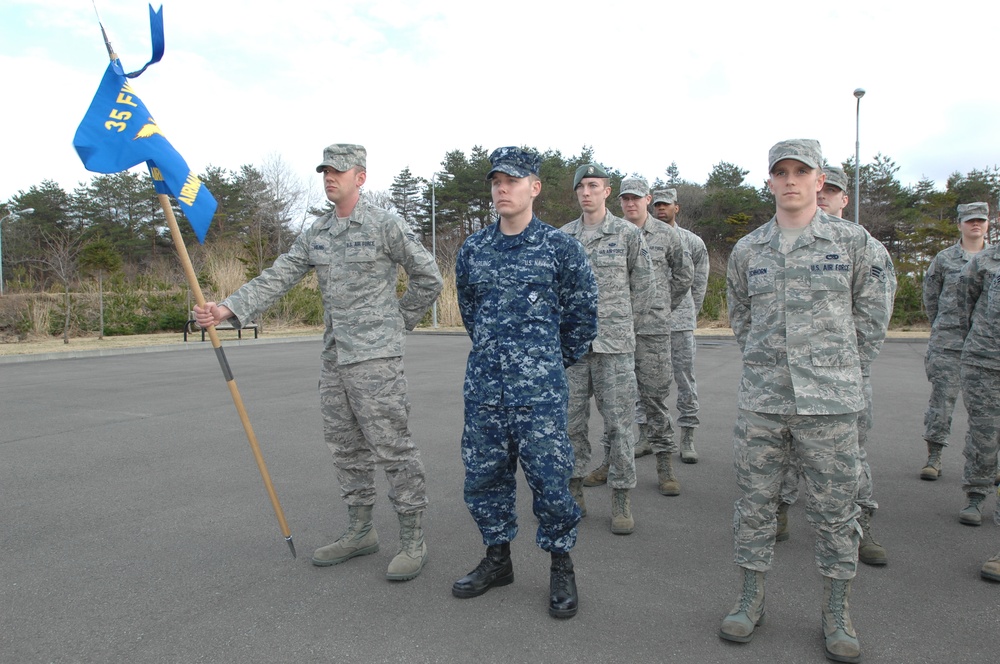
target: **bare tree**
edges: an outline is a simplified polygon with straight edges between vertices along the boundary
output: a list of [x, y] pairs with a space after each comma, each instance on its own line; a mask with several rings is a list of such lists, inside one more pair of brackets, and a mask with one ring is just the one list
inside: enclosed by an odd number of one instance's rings
[[283, 253], [288, 247], [293, 236], [290, 226], [294, 219], [303, 218], [312, 203], [310, 190], [307, 185], [278, 154], [273, 153], [264, 158], [260, 171], [272, 198], [274, 221], [280, 225], [278, 231], [275, 235], [278, 243], [275, 249], [277, 254]]
[[362, 195], [367, 202], [376, 207], [393, 212], [397, 212], [393, 202], [392, 197], [390, 192], [386, 190], [363, 190]]
[[65, 304], [63, 338], [64, 344], [69, 344], [69, 330], [71, 318], [71, 305], [70, 284], [76, 278], [79, 268], [79, 256], [81, 249], [82, 234], [72, 237], [68, 234], [53, 234], [43, 231], [42, 236], [44, 251], [43, 256], [37, 261], [45, 266], [54, 278], [63, 284], [65, 296]]

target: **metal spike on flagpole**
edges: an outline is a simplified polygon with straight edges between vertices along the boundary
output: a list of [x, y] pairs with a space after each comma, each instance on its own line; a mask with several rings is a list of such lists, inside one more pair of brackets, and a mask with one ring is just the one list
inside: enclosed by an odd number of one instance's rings
[[[220, 342], [215, 327], [211, 326], [207, 330], [246, 434], [259, 470], [278, 520], [281, 531], [294, 559], [297, 556], [292, 537], [261, 452], [254, 432]], [[204, 306], [206, 302], [188, 253], [168, 196], [164, 194], [158, 194], [158, 199], [165, 214], [174, 244], [192, 292], [199, 306]], [[110, 58], [113, 62], [117, 58], [97, 11], [96, 0], [92, 0]]]
[[117, 59], [117, 55], [114, 51], [107, 34], [97, 8], [96, 0], [92, 0], [92, 4], [99, 23], [104, 41], [108, 52], [109, 58], [113, 61]]

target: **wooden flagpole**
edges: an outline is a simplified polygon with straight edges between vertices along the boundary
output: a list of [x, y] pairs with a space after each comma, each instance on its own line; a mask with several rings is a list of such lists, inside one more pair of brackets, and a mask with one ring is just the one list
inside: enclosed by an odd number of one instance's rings
[[[290, 548], [292, 555], [296, 558], [296, 552], [290, 531], [263, 458], [254, 432], [216, 331], [215, 327], [211, 326], [207, 330], [246, 434], [259, 470], [269, 496], [283, 535]], [[168, 196], [160, 193], [158, 198], [167, 220], [175, 247], [182, 264], [188, 283], [198, 305], [204, 307], [206, 301], [202, 292]]]

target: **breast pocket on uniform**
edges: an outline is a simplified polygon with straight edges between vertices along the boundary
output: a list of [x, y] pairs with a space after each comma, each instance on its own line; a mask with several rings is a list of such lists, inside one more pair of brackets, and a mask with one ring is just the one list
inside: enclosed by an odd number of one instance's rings
[[666, 249], [662, 245], [658, 246], [650, 245], [648, 248], [649, 253], [652, 263], [657, 266], [663, 265], [666, 261]]
[[[984, 293], [980, 297], [976, 307], [977, 311], [982, 306], [986, 307], [985, 316], [975, 322], [980, 329], [979, 334], [991, 338], [1000, 337], [1000, 270], [989, 279], [989, 283]], [[984, 297], [986, 301], [982, 303]]]
[[772, 264], [758, 265], [751, 263], [747, 271], [747, 290], [750, 301], [751, 326], [755, 329], [772, 326], [775, 322], [773, 318], [777, 315], [776, 290], [776, 278], [778, 268]]
[[627, 266], [627, 258], [625, 249], [616, 247], [606, 248], [602, 247], [595, 252], [591, 258], [593, 266], [597, 268], [619, 269], [624, 270]]
[[509, 286], [506, 290], [504, 309], [513, 316], [522, 318], [526, 320], [553, 320], [557, 315], [554, 292], [552, 287], [553, 275], [548, 271], [539, 271], [522, 273], [509, 277]]
[[309, 262], [313, 267], [317, 276], [318, 282], [322, 293], [331, 279], [331, 268], [333, 261], [333, 257], [331, 249], [326, 243], [319, 241], [314, 241], [310, 244], [308, 254]]
[[310, 264], [316, 266], [329, 265], [332, 261], [332, 257], [330, 247], [324, 243], [320, 242], [314, 242], [310, 245], [308, 255]]
[[812, 293], [810, 343], [811, 358], [813, 366], [842, 367], [858, 364], [856, 332], [854, 325], [851, 280], [853, 266], [839, 254], [829, 254], [811, 266], [810, 287]]
[[362, 240], [349, 240], [345, 248], [345, 262], [355, 264], [373, 263], [377, 259], [376, 242], [373, 240]]
[[812, 316], [816, 332], [821, 333], [826, 330], [843, 330], [847, 326], [853, 327], [853, 296], [851, 284], [852, 265], [844, 261], [836, 254], [829, 254], [823, 261], [815, 263], [811, 266], [809, 285], [812, 292]]

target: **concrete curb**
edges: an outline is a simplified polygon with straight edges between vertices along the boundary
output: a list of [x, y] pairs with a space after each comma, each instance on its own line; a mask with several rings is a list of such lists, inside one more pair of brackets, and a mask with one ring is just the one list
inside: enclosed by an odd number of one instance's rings
[[[71, 350], [47, 353], [4, 355], [0, 357], [0, 364], [5, 364], [62, 359], [71, 359], [151, 353], [185, 351], [191, 352], [213, 347], [209, 342], [197, 342], [108, 349]], [[282, 343], [323, 341], [323, 334], [301, 336], [227, 340], [223, 342], [223, 348], [263, 345]], [[731, 330], [713, 330], [709, 332], [696, 332], [696, 339], [710, 341], [736, 341]], [[413, 335], [467, 336], [465, 330], [450, 329], [419, 329], [408, 333]], [[890, 335], [885, 341], [891, 343], [927, 343], [928, 336], [912, 337], [894, 337]]]
[[[0, 356], [0, 364], [7, 364], [27, 362], [128, 355], [144, 353], [174, 352], [181, 351], [194, 352], [213, 348], [209, 342], [194, 341], [183, 343], [102, 349], [73, 350], [45, 353], [4, 355]], [[223, 340], [222, 345], [224, 349], [236, 347], [298, 342], [322, 342], [323, 334], [283, 337], [260, 337], [256, 339], [243, 339]], [[465, 331], [450, 330], [417, 330], [408, 334], [426, 334], [444, 336], [466, 336]]]

